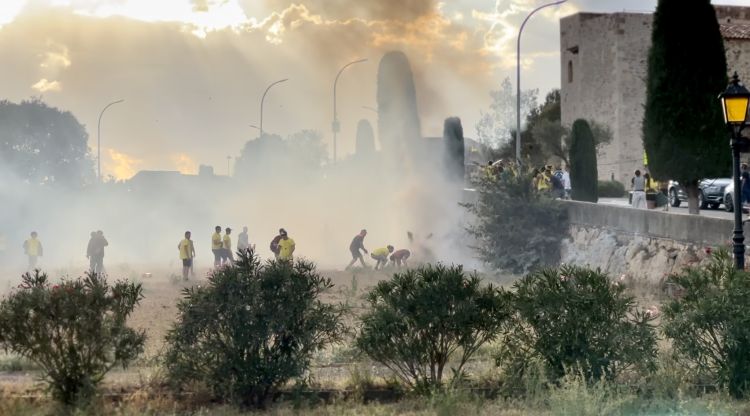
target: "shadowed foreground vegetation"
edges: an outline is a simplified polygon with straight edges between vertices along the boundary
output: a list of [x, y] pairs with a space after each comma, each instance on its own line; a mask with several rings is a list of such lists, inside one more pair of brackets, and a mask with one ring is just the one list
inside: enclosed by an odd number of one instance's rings
[[[174, 282], [165, 283], [172, 297], [165, 297], [145, 284], [140, 308], [146, 306], [150, 295], [177, 306], [171, 328], [155, 335], [160, 346], [145, 348], [153, 353], [135, 358], [126, 372], [114, 368], [100, 386], [92, 385], [86, 400], [67, 403], [55, 394], [59, 382], [47, 375], [43, 351], [25, 352], [23, 337], [0, 337], [7, 355], [0, 357], [0, 414], [169, 415], [309, 414], [314, 415], [632, 415], [636, 414], [723, 415], [747, 414], [745, 360], [750, 343], [746, 331], [750, 311], [742, 307], [750, 296], [750, 274], [734, 270], [730, 255], [718, 249], [700, 265], [671, 278], [672, 295], [649, 288], [655, 297], [648, 300], [634, 294], [645, 289], [626, 279], [614, 281], [598, 270], [569, 266], [538, 270], [505, 287], [492, 285], [457, 266], [427, 265], [390, 275], [359, 271], [331, 279], [319, 274], [311, 262], [259, 262], [253, 255], [242, 257], [237, 265], [216, 272], [180, 296]], [[63, 306], [75, 311], [109, 292], [87, 289], [97, 287], [96, 276], [87, 276], [89, 287], [68, 279], [75, 296], [67, 297], [57, 285], [21, 287], [4, 296], [0, 308], [10, 319], [0, 320], [7, 330], [14, 322], [29, 324], [18, 305], [35, 310]], [[103, 331], [102, 321], [89, 328], [85, 322], [69, 323], [73, 314], [44, 313], [37, 335], [44, 338], [45, 328]], [[137, 321], [114, 320], [118, 328], [132, 327], [135, 334], [153, 335]], [[49, 395], [35, 388], [13, 387], [25, 383], [31, 387], [31, 376], [48, 380]], [[164, 303], [149, 308], [152, 323], [166, 320]], [[105, 345], [105, 340], [100, 336], [85, 338], [87, 346]], [[33, 299], [39, 304], [14, 304], [11, 299]], [[65, 368], [67, 359], [64, 354], [55, 359]], [[122, 299], [123, 292], [116, 288], [113, 299]], [[113, 316], [104, 308], [101, 317]], [[133, 301], [121, 305], [126, 312]]]

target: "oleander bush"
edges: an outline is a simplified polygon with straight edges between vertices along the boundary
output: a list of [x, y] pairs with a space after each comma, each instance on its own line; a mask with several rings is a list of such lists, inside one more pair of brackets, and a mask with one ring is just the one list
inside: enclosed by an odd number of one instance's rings
[[313, 353], [340, 340], [345, 330], [341, 322], [342, 306], [324, 303], [320, 296], [333, 287], [331, 281], [318, 273], [313, 263], [303, 260], [292, 262], [262, 261], [251, 251], [238, 253], [239, 258], [233, 265], [218, 269], [210, 276], [207, 285], [187, 288], [178, 304], [179, 313], [177, 321], [167, 335], [167, 349], [165, 360], [168, 381], [178, 389], [195, 382], [208, 386], [216, 398], [244, 407], [262, 408], [266, 406], [276, 390], [288, 381], [301, 377], [309, 367]]
[[41, 370], [41, 376], [51, 392], [54, 399], [68, 407], [87, 405], [95, 395], [97, 387], [108, 372], [116, 366], [127, 367], [143, 350], [146, 337], [144, 332], [135, 330], [127, 326], [127, 320], [143, 297], [142, 285], [127, 281], [119, 281], [110, 286], [105, 277], [95, 274], [87, 274], [81, 278], [66, 280], [53, 285], [46, 274], [36, 269], [33, 274], [24, 274], [20, 285], [0, 302], [0, 342], [5, 350], [29, 360]]
[[426, 393], [443, 389], [449, 362], [453, 363], [448, 385], [453, 386], [465, 378], [463, 369], [468, 360], [486, 343], [496, 339], [510, 314], [507, 293], [491, 285], [483, 285], [478, 275], [465, 273], [461, 266], [427, 265], [394, 274], [390, 280], [380, 282], [370, 292], [367, 297], [370, 308], [362, 317], [362, 325], [355, 342], [357, 347], [371, 359], [390, 369], [409, 387], [419, 393]]

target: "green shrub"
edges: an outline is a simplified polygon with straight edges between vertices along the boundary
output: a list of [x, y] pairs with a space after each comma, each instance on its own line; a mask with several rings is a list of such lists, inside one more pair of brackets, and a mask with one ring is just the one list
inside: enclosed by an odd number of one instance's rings
[[703, 374], [712, 376], [720, 384], [727, 387], [734, 397], [744, 397], [750, 384], [750, 299], [750, 273], [736, 270], [731, 256], [724, 248], [713, 253], [709, 264], [699, 268], [688, 268], [683, 273], [670, 277], [671, 281], [680, 287], [679, 296], [666, 302], [663, 308], [663, 330], [665, 335], [672, 339], [674, 348], [679, 358]]
[[598, 196], [601, 197], [617, 198], [624, 197], [626, 194], [625, 186], [621, 182], [614, 180], [616, 181], [598, 181]]
[[548, 194], [535, 191], [532, 184], [533, 176], [531, 170], [523, 170], [521, 174], [516, 174], [514, 169], [509, 168], [498, 175], [482, 175], [475, 183], [477, 203], [463, 205], [475, 216], [475, 222], [467, 229], [477, 242], [474, 248], [480, 259], [495, 268], [513, 273], [524, 273], [545, 266], [552, 266], [559, 263], [561, 255], [561, 242], [568, 236], [569, 226], [567, 211], [565, 207], [551, 199]]
[[428, 265], [395, 274], [389, 281], [380, 281], [367, 297], [371, 309], [363, 315], [361, 329], [355, 341], [357, 347], [373, 360], [382, 364], [393, 371], [405, 384], [421, 393], [425, 393], [442, 387], [444, 372], [449, 361], [457, 354], [458, 359], [452, 369], [452, 384], [464, 377], [462, 370], [467, 361], [483, 344], [496, 338], [509, 313], [507, 295], [490, 285], [482, 287], [480, 278], [475, 274], [467, 275], [460, 266]]
[[264, 407], [277, 388], [289, 380], [303, 375], [316, 351], [340, 339], [344, 331], [340, 319], [343, 311], [340, 306], [325, 304], [320, 300], [321, 294], [334, 286], [330, 280], [319, 275], [312, 263], [302, 260], [293, 263], [270, 261], [262, 264], [254, 252], [239, 253], [238, 261], [232, 266], [215, 270], [206, 285], [185, 289], [178, 305], [179, 312], [177, 321], [167, 335], [168, 348], [165, 359], [168, 378], [175, 387], [181, 387], [193, 382], [199, 382], [209, 386], [216, 397], [246, 407]]
[[613, 378], [627, 368], [634, 366], [646, 369], [653, 369], [656, 355], [656, 335], [649, 314], [638, 311], [633, 298], [624, 294], [622, 285], [610, 283], [608, 276], [600, 271], [570, 266], [563, 266], [557, 269], [546, 269], [526, 276], [514, 284], [512, 300], [516, 314], [510, 325], [510, 331], [497, 357], [497, 363], [505, 367], [511, 377], [523, 377], [530, 363], [541, 358], [550, 381], [558, 380], [570, 371], [580, 372], [588, 381]]
[[41, 369], [43, 379], [48, 385], [54, 399], [68, 406], [86, 404], [94, 395], [98, 385], [109, 370], [118, 365], [125, 367], [143, 351], [145, 334], [127, 327], [126, 320], [143, 297], [141, 285], [123, 281], [117, 282], [111, 287], [104, 278], [93, 273], [74, 280], [64, 280], [58, 285], [51, 285], [46, 274], [36, 270], [33, 275], [25, 274], [19, 287], [0, 302], [0, 340], [5, 349], [29, 360]]
[[579, 118], [573, 124], [571, 130], [571, 145], [569, 151], [571, 188], [571, 196], [573, 200], [581, 201], [594, 202], [598, 201], [597, 183], [598, 183], [596, 144], [594, 138], [593, 133], [588, 122]]

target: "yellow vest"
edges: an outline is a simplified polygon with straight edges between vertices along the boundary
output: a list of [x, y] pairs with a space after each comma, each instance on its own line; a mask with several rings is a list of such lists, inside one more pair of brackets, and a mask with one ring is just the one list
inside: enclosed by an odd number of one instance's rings
[[193, 242], [187, 239], [183, 239], [179, 244], [180, 258], [184, 260], [193, 258]]
[[278, 244], [279, 246], [279, 259], [284, 260], [292, 260], [295, 244], [294, 239], [288, 238], [286, 239], [281, 239]]
[[29, 256], [39, 256], [41, 251], [40, 249], [41, 245], [38, 239], [34, 238], [27, 239], [24, 245], [26, 253]]
[[223, 248], [222, 239], [220, 233], [216, 232], [212, 235], [212, 249], [214, 250], [221, 249]]
[[229, 235], [225, 235], [223, 238], [223, 248], [231, 250], [231, 238]]
[[372, 254], [377, 257], [387, 257], [389, 253], [388, 248], [384, 247], [383, 248], [379, 248], [372, 251]]

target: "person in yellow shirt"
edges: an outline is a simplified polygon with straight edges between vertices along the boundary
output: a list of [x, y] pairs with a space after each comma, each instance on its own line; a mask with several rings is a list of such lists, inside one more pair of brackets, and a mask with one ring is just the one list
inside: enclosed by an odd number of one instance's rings
[[544, 192], [548, 192], [551, 187], [551, 167], [547, 166], [546, 167], [540, 168], [538, 173], [536, 177], [536, 187], [537, 191]]
[[195, 252], [193, 243], [191, 239], [191, 231], [186, 231], [184, 235], [184, 239], [178, 244], [178, 248], [180, 255], [180, 259], [182, 260], [183, 268], [182, 272], [183, 274], [183, 280], [188, 280], [188, 273], [195, 274], [192, 273], [193, 263], [193, 259], [195, 256]]
[[280, 234], [281, 238], [278, 243], [279, 252], [278, 259], [285, 261], [293, 261], [293, 254], [296, 248], [294, 240], [288, 237], [286, 230], [281, 230]]
[[230, 234], [231, 234], [231, 228], [227, 227], [225, 230], [225, 234], [222, 241], [222, 258], [223, 264], [227, 265], [231, 265], [234, 261], [233, 256], [232, 246]]
[[215, 228], [215, 232], [212, 236], [212, 252], [214, 255], [214, 267], [217, 268], [221, 265], [222, 256], [223, 252], [223, 244], [221, 234], [221, 227], [217, 225]]
[[32, 231], [30, 235], [30, 239], [26, 240], [23, 245], [24, 252], [28, 257], [28, 270], [33, 270], [36, 268], [38, 257], [43, 256], [43, 250], [41, 242], [38, 240], [36, 231]]
[[387, 245], [389, 246], [376, 249], [371, 252], [371, 257], [376, 260], [375, 271], [383, 267], [387, 264], [389, 254], [393, 252], [395, 248], [391, 245]]

